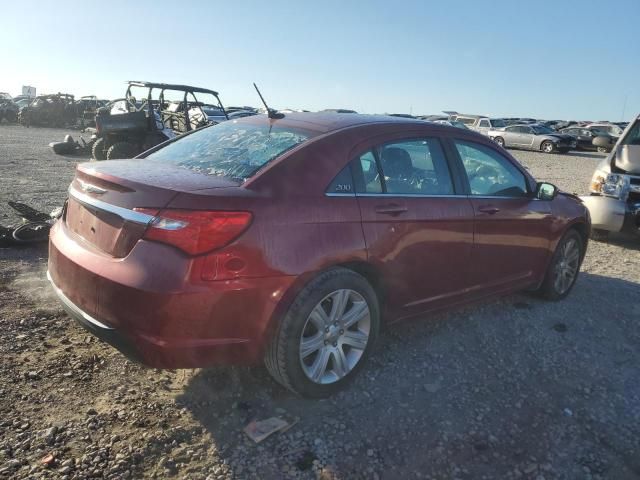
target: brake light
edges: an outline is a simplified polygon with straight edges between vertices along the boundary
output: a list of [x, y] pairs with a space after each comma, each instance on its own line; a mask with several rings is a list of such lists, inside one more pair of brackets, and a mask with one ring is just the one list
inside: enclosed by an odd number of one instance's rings
[[251, 212], [219, 211], [207, 211], [168, 209], [158, 212], [154, 209], [136, 208], [135, 210], [154, 216], [143, 236], [144, 239], [165, 243], [176, 247], [192, 255], [199, 255], [222, 247], [230, 243], [241, 235], [250, 224], [252, 217]]

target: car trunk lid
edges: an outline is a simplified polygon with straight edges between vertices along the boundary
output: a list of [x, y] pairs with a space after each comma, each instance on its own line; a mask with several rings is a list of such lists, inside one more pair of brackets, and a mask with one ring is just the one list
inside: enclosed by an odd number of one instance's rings
[[[139, 239], [143, 236], [148, 224], [153, 218], [149, 211], [161, 211], [178, 193], [233, 186], [237, 186], [238, 182], [222, 177], [200, 174], [174, 165], [140, 159], [133, 160], [81, 163], [77, 168], [76, 175], [69, 189], [69, 198], [64, 219], [67, 228], [80, 237], [89, 245], [113, 257], [121, 258], [127, 255]], [[141, 208], [147, 209], [145, 213], [137, 211]]]

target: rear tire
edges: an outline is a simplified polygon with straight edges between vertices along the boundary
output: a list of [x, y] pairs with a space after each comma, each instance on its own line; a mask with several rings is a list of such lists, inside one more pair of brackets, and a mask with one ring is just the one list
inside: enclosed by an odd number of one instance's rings
[[265, 354], [265, 366], [277, 382], [298, 395], [315, 398], [327, 397], [346, 386], [365, 363], [376, 340], [380, 325], [378, 300], [374, 290], [364, 277], [350, 270], [342, 268], [333, 268], [319, 275], [307, 285], [299, 293], [278, 325]]
[[558, 244], [550, 262], [543, 282], [537, 293], [547, 300], [557, 301], [566, 297], [572, 289], [578, 276], [583, 256], [584, 241], [580, 234], [574, 229], [570, 229], [565, 234]]
[[128, 159], [132, 158], [137, 155], [138, 149], [135, 145], [129, 142], [115, 142], [107, 151], [106, 158], [107, 160], [122, 159]]
[[99, 161], [107, 159], [107, 153], [106, 142], [105, 138], [101, 138], [96, 139], [92, 147], [92, 156], [94, 159]]
[[544, 141], [541, 145], [541, 150], [545, 153], [549, 153], [547, 154], [553, 153], [555, 149], [555, 144], [554, 146], [553, 142], [548, 141]]

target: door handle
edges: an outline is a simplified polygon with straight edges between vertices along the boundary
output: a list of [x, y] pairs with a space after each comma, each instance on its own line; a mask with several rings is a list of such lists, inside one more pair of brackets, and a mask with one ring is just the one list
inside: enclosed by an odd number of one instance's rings
[[388, 205], [378, 206], [375, 209], [376, 213], [394, 216], [399, 215], [408, 211], [407, 207], [399, 205], [393, 204]]
[[478, 208], [478, 212], [485, 213], [491, 215], [498, 213], [500, 210], [499, 208], [492, 206], [482, 206]]

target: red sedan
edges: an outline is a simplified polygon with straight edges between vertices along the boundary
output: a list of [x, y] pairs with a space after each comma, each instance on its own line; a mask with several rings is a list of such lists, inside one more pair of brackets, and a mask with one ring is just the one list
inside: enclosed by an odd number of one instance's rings
[[292, 113], [276, 120], [263, 115], [230, 121], [189, 134], [150, 151], [135, 159], [80, 164], [70, 188], [64, 216], [50, 231], [49, 277], [66, 310], [87, 329], [139, 362], [158, 368], [191, 368], [223, 363], [264, 363], [279, 383], [304, 396], [327, 396], [348, 382], [365, 362], [383, 321], [392, 322], [514, 291], [532, 290], [550, 299], [564, 298], [574, 285], [587, 244], [590, 222], [587, 210], [575, 196], [559, 192], [552, 184], [538, 183], [503, 149], [475, 132], [409, 119], [360, 115]]

